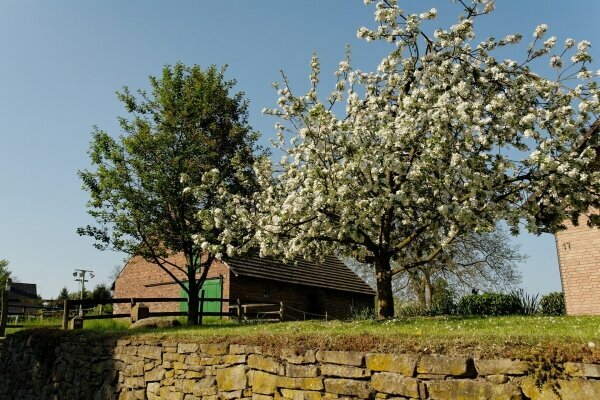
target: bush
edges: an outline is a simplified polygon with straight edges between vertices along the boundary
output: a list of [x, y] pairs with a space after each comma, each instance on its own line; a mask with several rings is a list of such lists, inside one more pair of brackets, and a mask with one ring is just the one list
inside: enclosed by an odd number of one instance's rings
[[422, 316], [426, 315], [425, 310], [419, 305], [413, 302], [403, 302], [397, 301], [399, 302], [395, 302], [395, 314], [397, 317], [401, 317], [405, 318]]
[[348, 320], [352, 321], [356, 321], [375, 320], [376, 318], [374, 308], [370, 307], [364, 307], [360, 308], [354, 307], [350, 307], [350, 314]]
[[485, 293], [483, 294], [474, 294], [465, 296], [460, 299], [457, 306], [457, 313], [463, 315], [488, 315], [493, 316], [506, 315], [523, 314], [523, 307], [519, 298], [513, 294], [491, 293]]
[[534, 315], [538, 313], [539, 309], [539, 299], [538, 301], [539, 294], [531, 295], [527, 293], [522, 289], [512, 292], [518, 298], [521, 303], [524, 316], [525, 315]]
[[434, 294], [431, 300], [431, 309], [427, 311], [431, 315], [450, 315], [455, 314], [456, 310], [455, 297], [456, 299], [456, 293], [445, 279], [439, 278], [433, 282], [434, 290]]
[[564, 315], [565, 313], [565, 307], [564, 296], [562, 292], [553, 292], [543, 296], [540, 301], [540, 308], [543, 315], [553, 316]]

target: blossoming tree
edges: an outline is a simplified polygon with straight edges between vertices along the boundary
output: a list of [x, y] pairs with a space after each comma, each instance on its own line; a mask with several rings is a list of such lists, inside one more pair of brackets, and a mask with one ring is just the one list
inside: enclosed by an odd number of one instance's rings
[[[337, 85], [326, 101], [318, 97], [319, 61], [316, 55], [312, 60], [311, 87], [306, 95], [294, 95], [286, 78], [278, 87], [279, 107], [265, 112], [281, 118], [278, 145], [286, 154], [276, 166], [264, 159], [257, 167], [263, 191], [256, 194], [260, 212], [258, 239], [262, 255], [317, 256], [332, 252], [372, 263], [377, 279], [377, 316], [383, 318], [394, 316], [391, 277], [443, 257], [446, 246], [461, 235], [490, 231], [503, 219], [515, 234], [522, 228], [534, 233], [555, 231], [566, 218], [577, 222], [579, 215], [600, 207], [600, 174], [591, 168], [599, 142], [596, 115], [600, 110], [597, 83], [589, 67], [588, 41], [576, 42], [569, 38], [560, 46], [555, 37], [546, 38], [547, 25], [536, 28], [532, 41], [522, 60], [499, 59], [494, 56], [496, 49], [519, 43], [521, 35], [477, 40], [474, 29], [475, 23], [495, 9], [492, 0], [459, 1], [462, 6], [457, 22], [449, 28], [426, 32], [421, 22], [436, 18], [436, 9], [417, 15], [400, 10], [395, 0], [383, 0], [376, 4], [375, 19], [378, 25], [375, 29], [361, 28], [357, 34], [368, 41], [386, 41], [392, 47], [375, 72], [352, 71], [349, 56], [339, 64]], [[557, 70], [556, 79], [549, 79], [533, 71], [532, 62], [545, 59]], [[591, 215], [590, 224], [599, 225], [599, 215]]]

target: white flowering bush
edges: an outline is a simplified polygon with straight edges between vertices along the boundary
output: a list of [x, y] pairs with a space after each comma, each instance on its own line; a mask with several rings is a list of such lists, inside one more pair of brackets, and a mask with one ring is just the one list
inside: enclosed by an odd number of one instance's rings
[[[436, 9], [421, 13], [409, 13], [399, 8], [395, 0], [384, 0], [375, 5], [376, 28], [359, 28], [358, 36], [368, 41], [387, 41], [392, 48], [373, 73], [351, 69], [350, 55], [339, 64], [337, 85], [325, 101], [318, 96], [319, 59], [313, 56], [310, 91], [303, 95], [294, 94], [287, 79], [278, 87], [278, 107], [264, 112], [282, 119], [276, 126], [279, 139], [276, 145], [286, 154], [277, 165], [264, 158], [256, 167], [262, 188], [256, 198], [260, 212], [258, 239], [262, 256], [272, 255], [316, 257], [333, 252], [373, 263], [377, 275], [378, 317], [393, 317], [392, 276], [444, 256], [446, 247], [461, 234], [493, 230], [497, 222], [503, 219], [515, 234], [523, 227], [533, 233], [558, 230], [565, 219], [577, 220], [579, 215], [599, 206], [600, 176], [594, 162], [599, 141], [597, 115], [600, 110], [597, 84], [589, 70], [589, 42], [568, 39], [560, 49], [556, 37], [546, 38], [548, 27], [540, 24], [526, 53], [519, 59], [495, 59], [494, 50], [520, 42], [522, 35], [511, 35], [499, 40], [491, 38], [480, 41], [475, 34], [475, 22], [494, 10], [493, 1], [475, 0], [463, 8], [454, 26], [425, 33], [421, 21], [436, 18]], [[557, 79], [548, 79], [532, 70], [532, 61], [546, 57], [559, 72]], [[598, 215], [591, 215], [590, 224], [599, 224]]]

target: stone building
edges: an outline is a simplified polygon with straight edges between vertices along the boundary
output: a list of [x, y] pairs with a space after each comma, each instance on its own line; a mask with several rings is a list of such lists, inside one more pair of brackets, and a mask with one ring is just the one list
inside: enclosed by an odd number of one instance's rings
[[[321, 263], [299, 260], [287, 263], [256, 257], [242, 257], [213, 262], [203, 287], [207, 298], [239, 299], [243, 302], [284, 302], [285, 318], [290, 320], [310, 318], [312, 314], [327, 315], [332, 318], [344, 318], [349, 316], [353, 309], [373, 308], [375, 293], [368, 285], [336, 257], [328, 257]], [[185, 291], [158, 266], [139, 257], [133, 257], [126, 264], [113, 284], [114, 298], [186, 297]], [[168, 303], [148, 303], [151, 312], [180, 311], [187, 311], [187, 303]], [[168, 259], [176, 265], [185, 265], [183, 254], [176, 254]], [[120, 304], [115, 306], [114, 313], [127, 313], [130, 309], [130, 304]], [[219, 311], [220, 302], [207, 302], [204, 311]], [[187, 278], [183, 272], [171, 267], [170, 271], [183, 281]], [[222, 311], [226, 313], [228, 305], [224, 301]]]
[[600, 315], [600, 229], [587, 227], [587, 218], [582, 217], [577, 227], [569, 222], [565, 222], [568, 229], [555, 233], [562, 287], [565, 299], [566, 311], [568, 315]]

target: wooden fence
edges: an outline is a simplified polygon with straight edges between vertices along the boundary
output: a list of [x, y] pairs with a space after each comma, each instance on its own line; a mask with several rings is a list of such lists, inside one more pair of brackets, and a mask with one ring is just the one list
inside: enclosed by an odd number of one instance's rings
[[[199, 303], [199, 322], [202, 323], [202, 318], [211, 316], [236, 318], [240, 322], [248, 320], [258, 319], [271, 322], [282, 321], [284, 316], [284, 307], [283, 302], [272, 302], [204, 297], [204, 293], [202, 290]], [[110, 304], [130, 304], [132, 308], [138, 303], [150, 303], [187, 302], [188, 298], [123, 298], [99, 300], [90, 299], [76, 300], [64, 300], [62, 306], [62, 322], [60, 326], [64, 329], [68, 329], [70, 319], [77, 316], [83, 320], [130, 318], [132, 313], [90, 314], [80, 314], [78, 310], [87, 307]], [[18, 303], [18, 307], [37, 309], [43, 309], [43, 306], [34, 304], [26, 304], [16, 301], [5, 299], [0, 317], [0, 336], [4, 336], [3, 327], [14, 328], [23, 328], [27, 325], [11, 324], [7, 326], [8, 305]], [[187, 316], [187, 312], [181, 311], [170, 311], [168, 312], [150, 312], [148, 317], [183, 316]], [[205, 302], [217, 302], [221, 304], [220, 311], [204, 311]], [[47, 301], [43, 300], [39, 302], [61, 304], [54, 300]], [[223, 303], [227, 303], [227, 307], [223, 307]]]
[[[283, 320], [283, 302], [268, 302], [242, 301], [238, 299], [212, 298], [205, 297], [202, 291], [199, 301], [199, 322], [202, 323], [202, 318], [211, 316], [237, 318], [240, 322], [249, 319], [259, 319], [274, 322]], [[187, 302], [188, 298], [171, 298], [157, 297], [155, 298], [122, 298], [103, 300], [94, 300], [90, 299], [76, 300], [65, 300], [63, 304], [63, 310], [62, 329], [68, 329], [70, 316], [77, 316], [83, 320], [106, 319], [127, 318], [131, 318], [131, 313], [119, 313], [92, 315], [77, 315], [76, 306], [86, 307], [108, 304], [130, 304], [132, 309], [136, 304], [145, 303], [150, 303]], [[148, 317], [183, 316], [187, 316], [187, 311], [169, 311], [165, 312], [150, 312]], [[218, 302], [221, 304], [220, 311], [204, 311], [204, 306], [206, 302]], [[223, 303], [228, 303], [227, 311], [223, 311]]]

